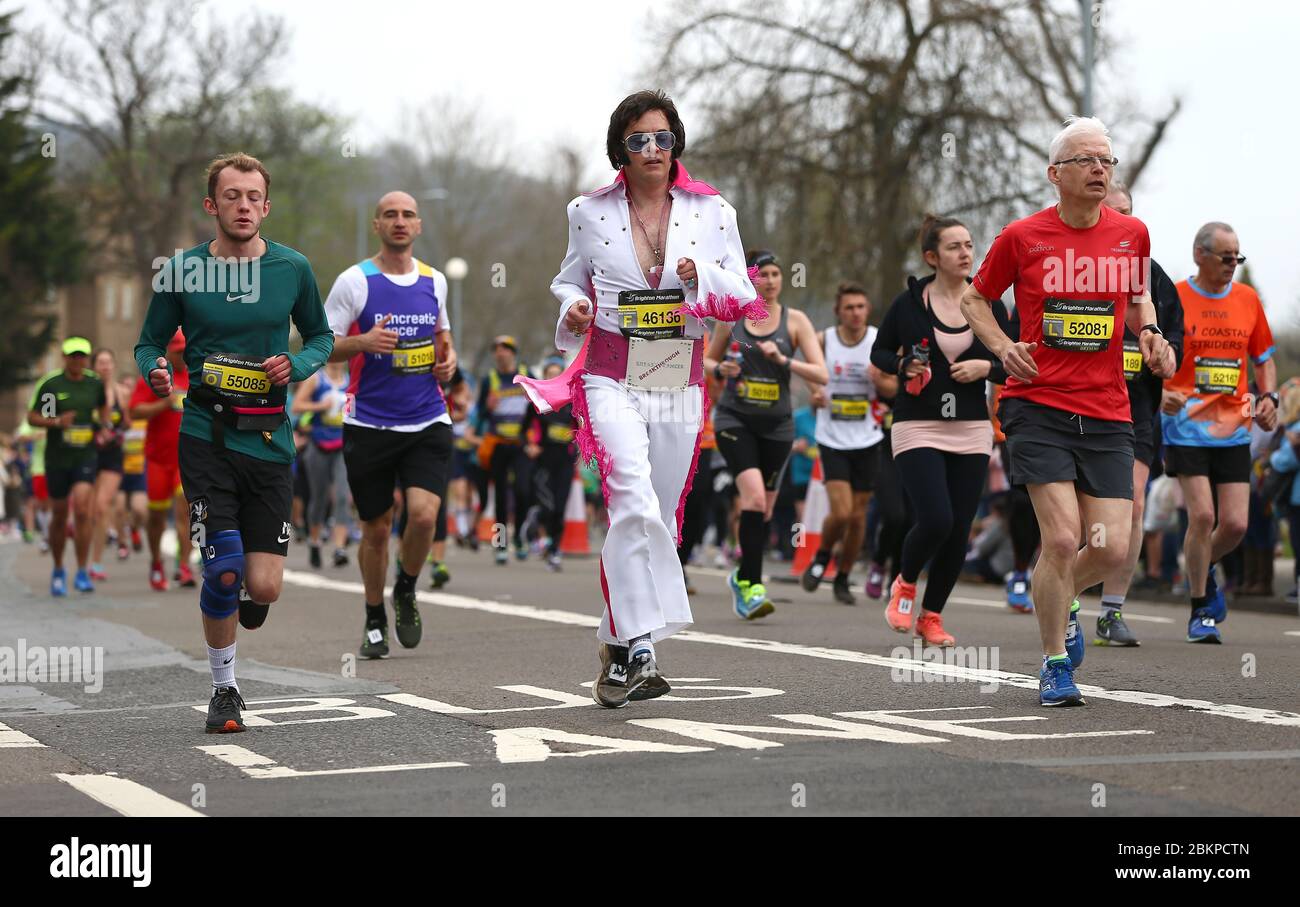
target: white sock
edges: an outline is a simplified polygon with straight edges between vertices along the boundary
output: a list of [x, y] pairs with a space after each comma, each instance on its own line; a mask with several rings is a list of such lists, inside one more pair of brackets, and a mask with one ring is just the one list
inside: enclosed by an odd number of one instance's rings
[[217, 649], [208, 645], [207, 649], [212, 678], [213, 688], [232, 687], [238, 689], [235, 679], [235, 664], [236, 642], [225, 648]]
[[648, 652], [654, 659], [654, 650], [650, 635], [646, 634], [629, 642], [629, 658], [634, 658], [643, 652]]

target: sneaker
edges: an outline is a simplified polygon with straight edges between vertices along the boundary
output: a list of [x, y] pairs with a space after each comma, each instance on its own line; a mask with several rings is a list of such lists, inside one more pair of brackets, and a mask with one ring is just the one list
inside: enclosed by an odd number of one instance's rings
[[311, 545], [309, 551], [309, 564], [313, 569], [317, 569], [321, 568], [322, 564], [321, 550], [319, 545]]
[[733, 609], [739, 618], [745, 619], [745, 604], [750, 583], [738, 579], [738, 570], [733, 570], [729, 575], [727, 581], [729, 589], [733, 597]]
[[1215, 567], [1211, 565], [1207, 574], [1205, 590], [1206, 594], [1206, 606], [1216, 625], [1226, 622], [1227, 612], [1226, 599], [1223, 590], [1218, 586], [1215, 575]]
[[1073, 679], [1073, 668], [1067, 658], [1063, 660], [1045, 661], [1040, 671], [1040, 706], [1080, 706], [1086, 704]]
[[1085, 638], [1078, 620], [1078, 615], [1080, 604], [1077, 599], [1072, 602], [1066, 628], [1065, 640], [1066, 652], [1069, 657], [1072, 668], [1078, 668], [1083, 661], [1086, 651]]
[[671, 688], [669, 684], [659, 671], [654, 656], [649, 652], [641, 652], [637, 657], [631, 658], [627, 667], [627, 701], [640, 701], [655, 698], [670, 692]]
[[56, 568], [52, 570], [51, 579], [50, 592], [53, 597], [66, 597], [67, 593], [67, 587], [66, 572], [64, 568]]
[[241, 709], [247, 708], [238, 690], [233, 687], [222, 687], [214, 691], [209, 706], [205, 729], [206, 734], [243, 732], [245, 727], [242, 721]]
[[847, 605], [856, 605], [856, 600], [850, 590], [848, 575], [844, 573], [839, 573], [833, 583], [833, 596], [837, 602]]
[[129, 547], [125, 544], [120, 544], [117, 549], [117, 559], [120, 561], [124, 561], [128, 559], [131, 553]]
[[592, 687], [592, 695], [596, 703], [606, 708], [620, 708], [626, 705], [628, 701], [627, 677], [628, 673], [628, 647], [610, 645], [601, 643], [599, 647], [599, 653], [601, 660], [601, 669]]
[[79, 592], [88, 594], [94, 592], [95, 588], [85, 569], [78, 569], [74, 578], [74, 588]]
[[395, 623], [397, 639], [404, 648], [413, 648], [420, 643], [422, 635], [422, 627], [419, 613], [417, 608], [414, 589], [410, 592], [400, 595], [394, 592], [393, 601], [396, 617]]
[[1124, 647], [1135, 647], [1141, 644], [1128, 627], [1122, 616], [1121, 612], [1115, 610], [1109, 618], [1104, 614], [1098, 617], [1094, 644]]
[[546, 563], [549, 570], [557, 573], [562, 571], [562, 555], [558, 552], [551, 552], [546, 559]]
[[336, 568], [346, 567], [350, 562], [350, 558], [345, 548], [336, 548], [333, 553], [333, 566]]
[[886, 577], [882, 568], [873, 563], [869, 567], [868, 577], [864, 589], [865, 594], [869, 599], [878, 600], [883, 596], [883, 585]]
[[916, 635], [921, 637], [926, 645], [941, 647], [951, 647], [955, 645], [955, 638], [944, 629], [941, 614], [923, 609], [916, 621], [914, 631]]
[[811, 593], [816, 591], [825, 572], [827, 565], [821, 564], [814, 560], [804, 572], [801, 577], [801, 584], [803, 589], [807, 592]]
[[753, 620], [767, 616], [775, 611], [774, 605], [767, 597], [765, 586], [760, 583], [751, 583], [748, 587], [746, 594], [745, 612], [744, 619]]
[[143, 541], [140, 531], [136, 528], [132, 528], [130, 532], [132, 550], [137, 553], [141, 552], [143, 547]]
[[1286, 603], [1294, 605], [1300, 604], [1300, 586], [1292, 588], [1285, 596]]
[[264, 624], [269, 614], [270, 605], [256, 602], [249, 597], [245, 588], [241, 586], [239, 593], [238, 620], [241, 627], [248, 630], [255, 630]]
[[182, 564], [179, 568], [177, 575], [180, 586], [187, 588], [194, 588], [197, 584], [191, 568], [188, 564]]
[[1187, 642], [1221, 644], [1222, 640], [1211, 608], [1207, 606], [1194, 612], [1189, 622], [1187, 638]]
[[907, 583], [902, 580], [901, 575], [896, 578], [891, 586], [889, 602], [886, 609], [885, 616], [889, 627], [897, 632], [903, 633], [912, 631], [914, 619], [914, 605], [917, 593], [916, 585], [912, 583]]
[[500, 566], [508, 564], [509, 555], [505, 548], [499, 548], [495, 550], [494, 560], [496, 565]]
[[106, 581], [108, 576], [101, 564], [91, 564], [88, 572], [91, 580], [95, 582]]
[[154, 562], [151, 566], [149, 576], [149, 586], [156, 591], [164, 592], [168, 590], [169, 586], [165, 571], [161, 562]]
[[521, 562], [526, 561], [528, 554], [528, 546], [521, 542], [515, 544], [515, 559]]
[[1008, 607], [1022, 613], [1033, 613], [1033, 605], [1030, 596], [1031, 585], [1028, 573], [1024, 571], [1015, 571], [1007, 581], [1006, 590]]
[[445, 563], [439, 562], [432, 565], [430, 572], [432, 589], [440, 589], [450, 581], [450, 573]]
[[388, 657], [389, 653], [387, 623], [376, 620], [366, 620], [362, 642], [359, 653], [362, 658], [371, 659], [380, 659]]

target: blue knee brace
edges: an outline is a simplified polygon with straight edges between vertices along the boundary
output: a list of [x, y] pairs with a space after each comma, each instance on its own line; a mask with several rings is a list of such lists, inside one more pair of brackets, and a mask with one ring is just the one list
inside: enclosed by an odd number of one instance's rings
[[[244, 555], [240, 533], [236, 530], [224, 530], [214, 534], [209, 545], [201, 546], [204, 580], [200, 595], [200, 608], [204, 614], [217, 619], [229, 617], [238, 610], [239, 591], [243, 582]], [[227, 574], [234, 576], [230, 582], [223, 582], [222, 577]]]

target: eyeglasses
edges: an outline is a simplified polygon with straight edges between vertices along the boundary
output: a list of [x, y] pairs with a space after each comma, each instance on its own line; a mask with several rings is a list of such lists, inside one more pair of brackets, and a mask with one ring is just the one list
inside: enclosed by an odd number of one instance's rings
[[675, 135], [670, 131], [659, 131], [652, 133], [634, 133], [624, 138], [624, 143], [629, 153], [639, 153], [646, 150], [652, 140], [660, 150], [670, 151], [675, 146]]
[[1218, 259], [1226, 266], [1239, 265], [1245, 264], [1247, 260], [1245, 256], [1239, 254], [1235, 255], [1229, 253], [1221, 254], [1214, 253], [1212, 250], [1206, 249], [1209, 254]]
[[1060, 166], [1064, 164], [1074, 164], [1084, 168], [1091, 168], [1099, 163], [1105, 170], [1111, 170], [1119, 163], [1118, 159], [1113, 157], [1109, 158], [1103, 158], [1095, 156], [1087, 156], [1082, 155], [1072, 158], [1053, 162], [1053, 166]]

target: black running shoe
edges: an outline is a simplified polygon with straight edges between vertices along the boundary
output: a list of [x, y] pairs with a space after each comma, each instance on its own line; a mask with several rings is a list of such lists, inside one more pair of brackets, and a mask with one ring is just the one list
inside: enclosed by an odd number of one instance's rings
[[628, 651], [626, 647], [601, 644], [599, 650], [601, 661], [601, 669], [592, 687], [593, 698], [601, 706], [607, 708], [621, 708], [628, 703], [627, 672]]
[[207, 734], [244, 732], [245, 727], [242, 721], [241, 710], [246, 707], [238, 690], [233, 687], [223, 687], [215, 690], [210, 701], [205, 729]]
[[821, 564], [814, 561], [804, 572], [801, 577], [801, 585], [804, 590], [811, 593], [816, 591], [825, 572], [827, 565]]
[[833, 584], [833, 596], [837, 602], [847, 605], [856, 605], [856, 600], [850, 589], [848, 574], [840, 573], [837, 576]]
[[349, 564], [350, 560], [348, 553], [344, 548], [336, 548], [333, 553], [333, 566], [337, 568], [345, 567]]
[[309, 560], [310, 566], [314, 569], [319, 569], [322, 565], [321, 550], [319, 545], [311, 545], [309, 552]]
[[269, 605], [255, 602], [248, 596], [245, 588], [241, 587], [239, 594], [239, 622], [242, 627], [249, 630], [256, 629], [263, 625], [269, 613]]
[[395, 625], [397, 638], [401, 645], [406, 648], [413, 648], [418, 645], [422, 637], [422, 628], [420, 616], [416, 604], [416, 594], [414, 588], [408, 592], [400, 594], [394, 590], [393, 597], [394, 608], [396, 613]]
[[363, 659], [379, 659], [386, 658], [389, 653], [387, 623], [376, 620], [367, 620], [359, 653]]
[[640, 701], [655, 698], [670, 692], [671, 688], [668, 682], [659, 671], [654, 656], [648, 652], [643, 652], [634, 658], [630, 659], [627, 670], [627, 700], [632, 701]]

